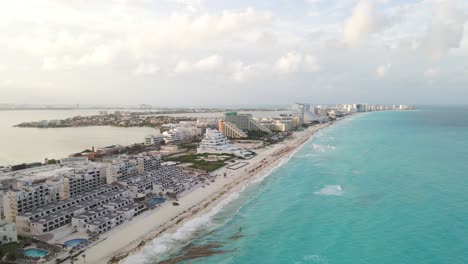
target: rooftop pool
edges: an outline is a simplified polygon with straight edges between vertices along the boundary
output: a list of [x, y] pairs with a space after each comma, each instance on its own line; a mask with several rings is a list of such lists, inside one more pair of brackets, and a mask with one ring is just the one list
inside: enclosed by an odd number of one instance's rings
[[152, 206], [158, 204], [164, 203], [166, 200], [163, 198], [152, 198], [146, 202], [146, 205], [148, 205]]
[[49, 252], [44, 250], [33, 248], [28, 248], [30, 249], [25, 249], [22, 254], [28, 257], [43, 257], [49, 254]]
[[71, 247], [71, 248], [76, 246], [82, 243], [84, 243], [88, 241], [87, 239], [79, 238], [77, 239], [75, 239], [69, 240], [65, 242], [64, 243], [65, 246], [70, 247]]

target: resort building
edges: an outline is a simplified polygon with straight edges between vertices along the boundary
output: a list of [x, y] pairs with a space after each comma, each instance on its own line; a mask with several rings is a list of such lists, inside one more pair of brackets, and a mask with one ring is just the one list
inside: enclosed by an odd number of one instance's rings
[[120, 198], [128, 197], [128, 190], [123, 190], [116, 186], [104, 186], [95, 190], [76, 196], [72, 199], [68, 199], [63, 201], [57, 202], [44, 207], [40, 207], [17, 216], [16, 221], [18, 233], [30, 235], [41, 235], [54, 230], [71, 223], [73, 217], [88, 211], [93, 208], [102, 207], [106, 204]]
[[18, 240], [17, 236], [16, 225], [13, 223], [9, 223], [6, 221], [2, 219], [0, 221], [0, 245], [3, 244], [13, 242], [17, 242]]
[[60, 198], [60, 181], [49, 180], [45, 182], [35, 184], [30, 181], [17, 181], [14, 187], [3, 195], [3, 207], [6, 221], [13, 223], [16, 219], [17, 215], [46, 205], [58, 201]]
[[60, 199], [67, 199], [73, 197], [78, 194], [93, 190], [105, 183], [106, 179], [106, 167], [101, 164], [93, 165], [86, 168], [75, 169], [72, 171], [65, 174], [61, 182], [60, 195]]
[[116, 210], [116, 212], [122, 215], [123, 215], [126, 220], [129, 220], [136, 216], [140, 214], [147, 209], [146, 205], [142, 203], [131, 203], [131, 204], [124, 206]]
[[77, 231], [82, 232], [87, 232], [86, 225], [88, 223], [93, 221], [94, 220], [99, 219], [105, 215], [111, 212], [109, 209], [101, 207], [97, 207], [81, 214], [72, 217], [71, 223], [73, 228]]
[[247, 131], [262, 131], [269, 134], [272, 133], [270, 129], [262, 125], [257, 119], [253, 118], [251, 114], [239, 114], [236, 112], [227, 112], [223, 118], [218, 121], [218, 125], [219, 131], [229, 138], [247, 138], [248, 136]]
[[237, 156], [244, 157], [248, 156], [252, 154], [251, 152], [239, 149], [233, 146], [225, 136], [217, 130], [208, 128], [207, 127], [206, 132], [204, 137], [200, 143], [197, 149], [197, 153], [224, 153], [233, 154]]
[[235, 125], [229, 122], [223, 120], [219, 120], [218, 124], [219, 130], [219, 131], [225, 135], [229, 138], [246, 138], [248, 137], [247, 133], [246, 133], [239, 128]]
[[101, 234], [114, 227], [121, 224], [125, 221], [124, 216], [123, 214], [115, 213], [110, 213], [98, 219], [96, 219], [86, 224], [86, 229], [90, 232], [97, 234]]
[[185, 127], [176, 127], [178, 128], [171, 129], [162, 133], [164, 140], [166, 144], [175, 144], [189, 142], [193, 137], [192, 131], [189, 129]]
[[162, 134], [153, 134], [145, 137], [145, 145], [148, 146], [161, 146], [164, 142], [164, 138]]
[[143, 175], [146, 171], [147, 172], [153, 171], [157, 169], [161, 166], [160, 156], [158, 155], [140, 155], [136, 156], [138, 167], [138, 173]]
[[133, 177], [138, 175], [138, 164], [137, 160], [129, 157], [125, 155], [120, 155], [117, 159], [113, 159], [107, 168], [107, 174], [106, 176], [108, 184], [121, 181], [126, 178]]

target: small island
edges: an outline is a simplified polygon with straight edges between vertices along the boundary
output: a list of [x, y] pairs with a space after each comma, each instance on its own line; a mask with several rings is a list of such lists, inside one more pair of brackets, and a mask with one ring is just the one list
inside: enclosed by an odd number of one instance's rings
[[54, 128], [77, 127], [102, 126], [129, 127], [158, 127], [164, 124], [175, 123], [182, 121], [195, 121], [195, 118], [187, 117], [159, 116], [155, 116], [151, 113], [141, 112], [125, 112], [115, 111], [115, 113], [109, 114], [105, 111], [101, 111], [100, 115], [84, 116], [77, 116], [61, 120], [45, 120], [33, 122], [26, 122], [15, 125], [15, 127], [38, 128]]

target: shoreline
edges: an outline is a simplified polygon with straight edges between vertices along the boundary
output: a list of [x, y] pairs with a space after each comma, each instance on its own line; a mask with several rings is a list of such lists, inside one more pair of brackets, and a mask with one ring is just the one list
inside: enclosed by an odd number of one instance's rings
[[[322, 129], [332, 125], [331, 122], [310, 127], [303, 131], [294, 133], [292, 137], [283, 142], [262, 149], [257, 156], [250, 160], [248, 165], [238, 170], [230, 170], [224, 167], [214, 172], [219, 175], [215, 182], [205, 188], [197, 188], [179, 199], [180, 206], [174, 206], [169, 202], [154, 211], [149, 211], [125, 225], [110, 231], [103, 239], [85, 251], [86, 259], [89, 263], [123, 263], [128, 257], [137, 255], [146, 245], [155, 239], [167, 234], [173, 234], [187, 222], [208, 213], [234, 193], [241, 191], [244, 187], [259, 177], [268, 176], [273, 170], [282, 165], [286, 158], [290, 157], [315, 134]], [[227, 177], [222, 177], [223, 173], [227, 173]]]

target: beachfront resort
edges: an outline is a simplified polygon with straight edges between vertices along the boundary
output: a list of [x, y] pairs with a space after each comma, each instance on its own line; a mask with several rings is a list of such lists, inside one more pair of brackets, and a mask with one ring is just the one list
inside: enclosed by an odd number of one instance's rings
[[[187, 121], [161, 126], [162, 132], [144, 138], [144, 151], [136, 154], [124, 153], [116, 146], [92, 150], [84, 155], [74, 155], [56, 162], [31, 166], [13, 167], [0, 174], [1, 207], [0, 238], [2, 245], [12, 245], [0, 258], [11, 263], [31, 263], [47, 261], [54, 263], [67, 262], [111, 236], [113, 231], [146, 215], [158, 215], [161, 206], [179, 207], [179, 200], [195, 190], [207, 188], [230, 170], [239, 176], [246, 165], [263, 164], [267, 158], [251, 159], [259, 153], [278, 158], [291, 149], [283, 146], [271, 154], [265, 151], [265, 147], [286, 138], [294, 131], [304, 131], [307, 127], [322, 124], [356, 112], [399, 109], [392, 106], [341, 105], [334, 108], [317, 107], [296, 103], [291, 108], [290, 113], [268, 118], [255, 118], [250, 114], [228, 112], [218, 118]], [[257, 167], [245, 173], [255, 172]], [[192, 149], [189, 144], [196, 144]], [[96, 156], [98, 150], [103, 152]]]

